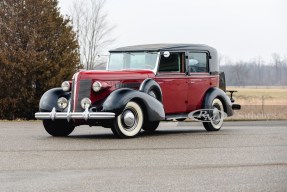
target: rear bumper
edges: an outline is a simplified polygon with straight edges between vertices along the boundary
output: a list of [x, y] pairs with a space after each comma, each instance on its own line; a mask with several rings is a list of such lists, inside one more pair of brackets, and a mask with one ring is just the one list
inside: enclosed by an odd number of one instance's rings
[[240, 110], [241, 109], [241, 105], [237, 104], [232, 104], [232, 109], [235, 110]]
[[114, 119], [115, 117], [115, 113], [107, 112], [89, 112], [87, 108], [85, 111], [86, 112], [56, 112], [55, 108], [52, 108], [54, 109], [50, 112], [41, 112], [35, 113], [35, 118], [40, 120], [49, 119], [53, 120], [58, 119], [67, 119], [68, 121], [72, 119], [83, 119], [87, 121], [87, 120], [92, 119]]

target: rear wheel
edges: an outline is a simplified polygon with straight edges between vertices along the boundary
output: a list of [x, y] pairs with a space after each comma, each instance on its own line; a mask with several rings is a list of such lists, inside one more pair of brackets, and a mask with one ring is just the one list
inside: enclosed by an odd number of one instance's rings
[[57, 137], [62, 137], [67, 136], [72, 133], [75, 127], [75, 126], [65, 120], [53, 120], [55, 121], [49, 120], [43, 120], [43, 124], [46, 131], [51, 135]]
[[148, 93], [149, 95], [157, 99], [158, 101], [158, 97], [155, 91], [156, 90], [149, 90]]
[[144, 81], [140, 88], [140, 91], [144, 92], [157, 99], [158, 101], [162, 102], [162, 94], [161, 89], [158, 83], [152, 79], [148, 79]]
[[135, 102], [128, 102], [125, 108], [121, 114], [116, 117], [114, 121], [114, 125], [112, 128], [112, 130], [115, 136], [122, 138], [131, 138], [136, 136], [140, 132], [143, 125], [144, 120], [143, 122], [144, 117], [143, 115], [143, 111], [140, 105]]
[[224, 108], [222, 103], [220, 99], [216, 98], [212, 101], [212, 102], [210, 114], [211, 115], [209, 116], [213, 118], [209, 121], [211, 122], [203, 122], [203, 124], [206, 130], [209, 131], [219, 131], [221, 128], [223, 124], [224, 114]]

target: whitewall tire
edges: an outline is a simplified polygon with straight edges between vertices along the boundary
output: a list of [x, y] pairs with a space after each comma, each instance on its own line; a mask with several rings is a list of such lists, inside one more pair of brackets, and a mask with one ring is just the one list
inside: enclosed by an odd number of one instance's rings
[[114, 121], [114, 125], [112, 128], [112, 130], [115, 136], [117, 136], [121, 138], [130, 138], [134, 137], [139, 134], [142, 128], [144, 121], [144, 116], [143, 111], [141, 107], [138, 103], [131, 101], [132, 102], [128, 102], [125, 108], [121, 114], [116, 117]]
[[209, 131], [219, 131], [221, 128], [223, 124], [224, 116], [224, 107], [221, 100], [217, 98], [215, 98], [212, 102], [211, 106], [212, 112], [211, 116], [214, 118], [209, 122], [203, 122], [203, 124], [206, 130]]

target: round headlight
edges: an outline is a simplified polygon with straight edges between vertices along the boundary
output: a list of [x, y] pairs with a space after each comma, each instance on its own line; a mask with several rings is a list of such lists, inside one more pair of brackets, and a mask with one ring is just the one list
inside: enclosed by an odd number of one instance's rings
[[88, 98], [83, 98], [81, 101], [81, 107], [84, 109], [86, 109], [90, 107], [91, 105], [91, 100]]
[[96, 92], [99, 92], [102, 88], [102, 84], [100, 82], [96, 81], [93, 83], [92, 89]]
[[62, 97], [58, 99], [57, 103], [59, 108], [61, 109], [65, 109], [68, 105], [68, 100], [64, 97]]
[[70, 91], [71, 85], [70, 87], [70, 83], [68, 81], [64, 81], [61, 86], [63, 91], [67, 92]]

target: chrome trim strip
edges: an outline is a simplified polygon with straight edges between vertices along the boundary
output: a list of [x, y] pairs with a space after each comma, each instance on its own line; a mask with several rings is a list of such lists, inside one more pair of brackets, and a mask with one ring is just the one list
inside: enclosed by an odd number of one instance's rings
[[168, 120], [179, 119], [184, 118], [188, 118], [188, 114], [177, 114], [173, 115], [166, 115], [165, 119]]
[[78, 84], [77, 86], [78, 80], [78, 76], [80, 72], [79, 72], [75, 74], [74, 79], [75, 77], [74, 82], [74, 86], [73, 84], [74, 88], [73, 103], [73, 107], [72, 111], [75, 111], [76, 107], [76, 102], [77, 88]]
[[67, 114], [67, 120], [69, 123], [70, 119], [70, 114], [71, 110], [70, 112], [71, 108], [71, 100], [70, 100], [68, 105]]
[[115, 113], [107, 112], [89, 112], [87, 108], [85, 111], [86, 112], [56, 112], [55, 108], [53, 108], [52, 112], [41, 112], [35, 113], [35, 118], [40, 120], [49, 119], [53, 120], [58, 119], [68, 119], [66, 120], [75, 119], [85, 119], [86, 121], [90, 119], [114, 119], [115, 117]]

